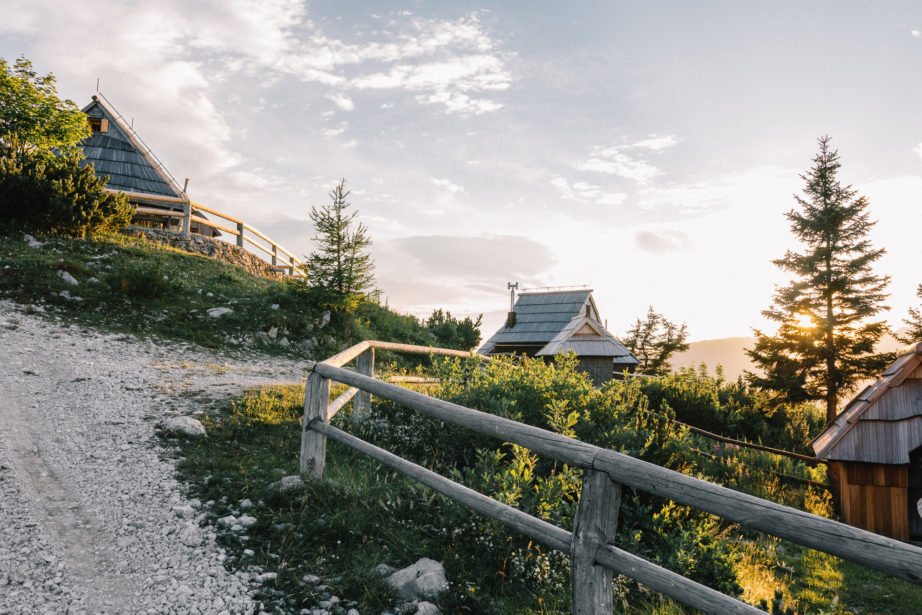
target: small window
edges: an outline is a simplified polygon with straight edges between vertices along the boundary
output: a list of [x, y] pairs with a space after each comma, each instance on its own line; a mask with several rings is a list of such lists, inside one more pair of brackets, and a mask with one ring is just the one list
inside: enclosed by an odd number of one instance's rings
[[93, 133], [108, 133], [108, 120], [104, 118], [89, 117], [88, 119], [91, 129]]

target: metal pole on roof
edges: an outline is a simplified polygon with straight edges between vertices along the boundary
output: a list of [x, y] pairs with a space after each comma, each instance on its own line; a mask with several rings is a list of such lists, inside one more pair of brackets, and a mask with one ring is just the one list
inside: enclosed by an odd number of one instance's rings
[[514, 283], [508, 282], [507, 287], [510, 291], [510, 312], [514, 312], [514, 305], [515, 291], [519, 286], [518, 282]]

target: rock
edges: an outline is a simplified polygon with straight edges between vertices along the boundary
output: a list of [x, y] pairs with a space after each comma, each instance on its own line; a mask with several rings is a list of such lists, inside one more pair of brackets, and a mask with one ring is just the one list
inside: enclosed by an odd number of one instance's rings
[[384, 563], [381, 563], [373, 569], [374, 574], [380, 577], [384, 577], [389, 576], [395, 572], [397, 569]]
[[207, 310], [208, 316], [212, 318], [218, 318], [224, 315], [230, 314], [234, 313], [232, 309], [227, 307], [215, 307]]
[[330, 311], [325, 311], [321, 316], [321, 320], [318, 327], [322, 328], [329, 324], [331, 319], [331, 315]]
[[290, 343], [287, 337], [283, 337], [282, 339], [278, 341], [279, 346], [284, 347], [288, 347]]
[[276, 338], [278, 334], [278, 327], [271, 327], [267, 333], [268, 337], [271, 339], [276, 339]]
[[189, 524], [180, 532], [180, 542], [189, 547], [195, 547], [200, 545], [202, 541], [202, 530], [197, 525]]
[[63, 270], [58, 270], [58, 276], [66, 283], [73, 286], [78, 286], [79, 282], [68, 272]]
[[270, 484], [269, 489], [276, 489], [280, 491], [289, 491], [299, 489], [303, 487], [304, 483], [300, 476], [295, 475], [285, 476], [278, 481]]
[[280, 304], [272, 304], [271, 306], [270, 304], [270, 309], [275, 310], [279, 310], [280, 306]]
[[238, 525], [245, 529], [251, 527], [257, 522], [257, 518], [244, 514], [237, 519]]
[[303, 581], [308, 584], [315, 585], [319, 584], [321, 581], [321, 577], [314, 575], [308, 574], [303, 576]]
[[38, 242], [34, 237], [28, 234], [23, 235], [24, 240], [29, 247], [34, 248], [40, 248], [43, 244], [42, 242]]
[[196, 419], [186, 416], [174, 417], [167, 420], [163, 423], [163, 430], [169, 432], [177, 432], [192, 436], [206, 436], [206, 431], [204, 425]]
[[181, 518], [191, 518], [195, 516], [195, 513], [192, 507], [188, 505], [183, 505], [179, 506], [172, 506], [172, 512], [177, 516]]
[[218, 519], [217, 523], [222, 526], [231, 527], [235, 525], [238, 520], [233, 515], [229, 515], [222, 518]]
[[436, 605], [427, 601], [423, 601], [418, 604], [417, 608], [416, 615], [439, 615], [440, 611]]
[[390, 575], [385, 581], [404, 597], [410, 599], [425, 597], [436, 596], [447, 589], [448, 584], [442, 564], [428, 558], [422, 558], [415, 563]]
[[242, 499], [238, 504], [240, 509], [242, 510], [246, 510], [253, 507], [253, 504], [251, 500], [247, 499]]

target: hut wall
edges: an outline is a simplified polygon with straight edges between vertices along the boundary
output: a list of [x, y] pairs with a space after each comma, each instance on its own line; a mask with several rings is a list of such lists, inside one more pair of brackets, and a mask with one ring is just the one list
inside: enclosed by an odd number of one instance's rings
[[596, 386], [600, 386], [613, 378], [613, 365], [611, 356], [605, 356], [601, 357], [593, 356], [587, 357], [579, 357], [578, 369], [588, 374]]
[[909, 513], [907, 496], [908, 480], [908, 465], [890, 465], [840, 461], [830, 463], [830, 472], [835, 483], [845, 523], [899, 540], [905, 541], [909, 540]]

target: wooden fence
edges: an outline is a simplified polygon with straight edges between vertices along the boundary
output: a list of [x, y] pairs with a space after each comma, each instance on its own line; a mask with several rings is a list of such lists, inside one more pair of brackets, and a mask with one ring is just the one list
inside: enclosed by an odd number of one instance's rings
[[[374, 350], [468, 357], [471, 353], [366, 340], [312, 367], [306, 387], [300, 461], [301, 473], [312, 478], [323, 478], [327, 438], [355, 449], [453, 499], [544, 544], [570, 555], [574, 615], [610, 615], [612, 611], [612, 572], [622, 574], [683, 603], [712, 614], [741, 613], [765, 615], [763, 611], [613, 546], [623, 485], [720, 516], [724, 519], [864, 565], [922, 586], [922, 549], [917, 547], [714, 484], [549, 431], [434, 398], [374, 378]], [[329, 425], [330, 418], [354, 396], [354, 411], [363, 414], [369, 410], [373, 394], [438, 419], [521, 446], [584, 471], [582, 490], [572, 533], [470, 489]], [[331, 380], [351, 387], [334, 400], [330, 401]], [[355, 371], [342, 367], [355, 358]]]
[[[136, 215], [149, 216], [166, 221], [169, 228], [171, 220], [178, 220], [183, 234], [191, 233], [193, 223], [214, 229], [235, 237], [237, 246], [243, 248], [246, 242], [259, 251], [260, 255], [277, 270], [297, 278], [303, 275], [302, 262], [291, 253], [265, 235], [243, 221], [185, 198], [155, 195], [125, 191], [109, 190], [118, 193], [125, 194], [134, 205]], [[227, 224], [221, 224], [196, 214], [200, 212], [209, 214], [222, 219]], [[151, 208], [144, 205], [156, 205]]]

